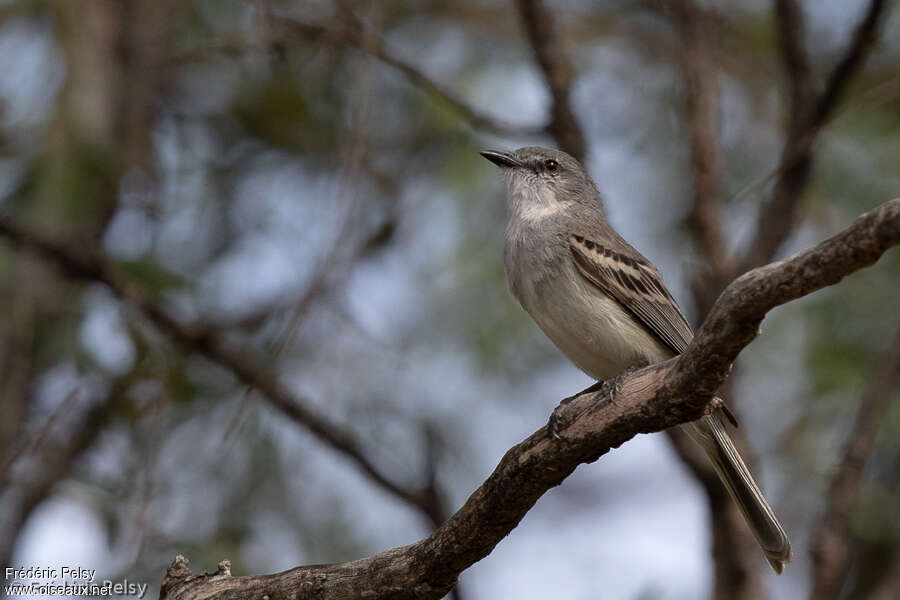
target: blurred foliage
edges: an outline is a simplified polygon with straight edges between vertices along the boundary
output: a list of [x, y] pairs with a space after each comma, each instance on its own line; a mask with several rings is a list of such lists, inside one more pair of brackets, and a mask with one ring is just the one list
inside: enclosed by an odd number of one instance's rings
[[[501, 137], [472, 128], [451, 106], [369, 55], [338, 43], [339, 36], [301, 36], [282, 20], [350, 27], [345, 11], [381, 37], [387, 49], [483, 113], [533, 129], [548, 117], [549, 96], [508, 4], [475, 2], [355, 2], [83, 0], [74, 11], [48, 1], [9, 1], [0, 9], [0, 146], [13, 167], [0, 169], [2, 213], [78, 248], [101, 243], [126, 277], [186, 323], [214, 327], [317, 410], [354, 431], [397, 480], [419, 485], [426, 470], [423, 439], [434, 439], [437, 474], [459, 504], [505, 449], [546, 420], [543, 381], [564, 362], [508, 293], [501, 256], [505, 215], [502, 181], [476, 150], [553, 142], [543, 134]], [[20, 366], [0, 351], [4, 385], [27, 381], [17, 393], [0, 394], [0, 411], [22, 419], [0, 434], [32, 429], [73, 390], [127, 380], [127, 391], [90, 448], [47, 494], [77, 503], [102, 521], [114, 571], [153, 583], [177, 551], [207, 571], [227, 555], [235, 572], [267, 572], [299, 564], [347, 560], [410, 541], [426, 531], [421, 518], [378, 491], [348, 465], [237, 383], [232, 374], [176, 346], [118, 301], [100, 298], [5, 244], [0, 249], [2, 349], [32, 340]], [[690, 158], [673, 28], [654, 3], [615, 0], [604, 2], [551, 2], [577, 75], [571, 96], [591, 147], [589, 162], [616, 225], [662, 268], [673, 290], [687, 290], [691, 257], [684, 219], [691, 196]], [[875, 266], [774, 315], [742, 364], [749, 395], [790, 403], [789, 408], [740, 403], [770, 441], [760, 452], [774, 459], [769, 474], [784, 494], [773, 498], [799, 527], [813, 528], [830, 470], [872, 368], [900, 319], [900, 253], [893, 251]], [[868, 68], [855, 80], [821, 139], [804, 205], [806, 221], [783, 251], [793, 252], [827, 236], [900, 190], [900, 51], [896, 14]], [[758, 205], [768, 197], [784, 124], [783, 78], [776, 33], [768, 8], [750, 0], [721, 10], [715, 60], [722, 95], [721, 194], [729, 236], [741, 247]], [[854, 572], [852, 597], [863, 597], [896, 562], [900, 545], [899, 403], [896, 398], [882, 428], [854, 526], [863, 568]], [[809, 29], [817, 72], [822, 72], [853, 19], [832, 0]], [[107, 365], [131, 344], [139, 349], [117, 377]], [[798, 568], [778, 590], [796, 590], [804, 571]], [[766, 337], [800, 353], [786, 358]], [[51, 84], [53, 69], [65, 71], [65, 85]], [[135, 99], [124, 92], [152, 80]], [[594, 518], [588, 508], [567, 518]]]
[[159, 294], [167, 290], [181, 288], [187, 283], [184, 277], [167, 269], [148, 257], [144, 257], [134, 260], [124, 260], [119, 262], [123, 272], [132, 280], [141, 285], [143, 289], [149, 290], [155, 294]]

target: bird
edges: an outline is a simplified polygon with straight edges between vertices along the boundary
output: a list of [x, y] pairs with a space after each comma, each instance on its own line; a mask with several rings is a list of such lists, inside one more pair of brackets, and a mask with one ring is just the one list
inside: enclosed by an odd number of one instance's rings
[[[660, 362], [684, 352], [693, 337], [692, 329], [672, 294], [667, 289], [658, 269], [614, 230], [605, 217], [601, 193], [581, 162], [563, 151], [531, 145], [511, 152], [486, 150], [479, 153], [500, 168], [507, 182], [508, 221], [505, 234], [504, 264], [511, 293], [552, 342], [575, 366], [597, 381], [607, 380], [635, 366]], [[723, 418], [734, 419], [718, 397], [710, 414], [680, 427], [704, 450], [731, 498], [735, 501], [773, 570], [779, 575], [791, 558], [791, 546], [787, 535], [729, 436]]]

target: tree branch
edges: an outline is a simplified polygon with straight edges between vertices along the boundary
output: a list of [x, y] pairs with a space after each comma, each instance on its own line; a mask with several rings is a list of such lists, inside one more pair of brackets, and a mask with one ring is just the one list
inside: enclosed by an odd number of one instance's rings
[[53, 487], [65, 474], [75, 459], [91, 446], [109, 422], [115, 403], [119, 402], [125, 391], [127, 377], [117, 382], [105, 396], [94, 401], [79, 413], [71, 410], [73, 396], [62, 402], [66, 409], [65, 422], [71, 424], [64, 433], [49, 431], [60, 428], [55, 415], [51, 415], [45, 427], [36, 434], [36, 440], [23, 452], [22, 460], [27, 460], [29, 467], [25, 469], [16, 469], [14, 464], [8, 465], [0, 496], [0, 563], [9, 565], [22, 527], [34, 510], [48, 495]]
[[850, 518], [858, 500], [863, 469], [874, 444], [877, 432], [889, 405], [894, 387], [900, 376], [900, 327], [898, 327], [891, 345], [884, 354], [875, 369], [861, 399], [854, 426], [843, 448], [842, 457], [832, 478], [829, 488], [826, 511], [811, 544], [813, 567], [811, 600], [825, 600], [839, 597], [850, 565]]
[[21, 247], [29, 249], [55, 265], [58, 269], [71, 278], [105, 284], [118, 297], [131, 303], [139, 313], [180, 345], [230, 370], [239, 381], [260, 391], [269, 403], [330, 447], [347, 457], [369, 478], [392, 495], [417, 508], [436, 526], [443, 522], [446, 515], [441, 503], [435, 501], [435, 491], [431, 489], [409, 490], [393, 481], [367, 457], [365, 452], [351, 434], [303, 405], [271, 373], [217, 335], [214, 331], [181, 324], [166, 313], [162, 307], [148, 300], [148, 296], [141, 287], [120, 277], [113, 263], [101, 256], [86, 254], [73, 247], [49, 240], [26, 230], [6, 219], [0, 217], [0, 235]]
[[876, 262], [887, 249], [900, 243], [900, 199], [893, 200], [860, 217], [853, 225], [811, 249], [785, 260], [756, 269], [733, 281], [722, 294], [687, 350], [676, 358], [622, 375], [617, 381], [604, 384], [600, 391], [581, 395], [557, 408], [559, 440], [551, 437], [545, 426], [508, 451], [489, 478], [472, 494], [463, 507], [431, 535], [413, 544], [347, 563], [301, 567], [273, 575], [233, 577], [224, 561], [214, 575], [192, 575], [183, 556], [177, 557], [168, 570], [162, 585], [161, 598], [168, 600], [193, 600], [203, 598], [273, 598], [307, 596], [332, 599], [345, 598], [441, 598], [455, 583], [460, 572], [487, 555], [511, 531], [544, 493], [561, 483], [579, 464], [591, 462], [640, 433], [659, 431], [700, 417], [727, 375], [735, 358], [758, 334], [762, 319], [770, 309], [842, 280], [844, 276]]
[[807, 120], [800, 115], [812, 102], [812, 95], [814, 91], [812, 72], [805, 46], [806, 38], [806, 29], [801, 7], [797, 4], [796, 0], [776, 0], [775, 5], [776, 25], [778, 29], [781, 50], [785, 67], [790, 96], [790, 105], [791, 123], [797, 125]]
[[586, 145], [584, 136], [570, 105], [570, 89], [573, 77], [572, 70], [564, 55], [553, 17], [546, 9], [541, 0], [518, 0], [517, 4], [523, 24], [550, 91], [552, 99], [551, 120], [546, 129], [553, 136], [560, 148], [584, 163], [586, 153]]
[[[716, 146], [717, 91], [711, 66], [708, 31], [715, 29], [702, 22], [711, 18], [709, 12], [702, 10], [691, 0], [671, 0], [664, 5], [672, 12], [680, 34], [683, 51], [680, 63], [686, 89], [686, 118], [691, 138], [691, 159], [694, 177], [694, 202], [688, 221], [696, 235], [697, 246], [706, 264], [691, 280], [691, 287], [699, 315], [705, 315], [726, 283], [745, 271], [769, 261], [797, 224], [800, 201], [811, 174], [813, 141], [833, 110], [836, 101], [852, 75], [861, 65], [872, 43], [883, 4], [875, 0], [842, 58], [818, 96], [813, 71], [805, 46], [805, 25], [801, 9], [795, 0], [776, 0], [775, 7], [788, 88], [789, 106], [786, 139], [771, 200], [760, 209], [754, 239], [742, 257], [731, 257], [723, 239], [716, 195], [716, 158], [719, 150]], [[678, 454], [701, 484], [707, 496], [713, 521], [713, 553], [715, 557], [715, 598], [758, 598], [764, 593], [756, 565], [755, 544], [738, 513], [703, 456], [691, 452], [691, 445], [680, 439], [676, 429], [668, 433]], [[749, 448], [741, 431], [736, 429], [734, 439], [742, 453]]]
[[[679, 428], [671, 428], [665, 432], [679, 457], [699, 483], [706, 497], [710, 514], [711, 549], [710, 553], [714, 563], [713, 598], [717, 600], [755, 600], [764, 596], [764, 582], [762, 576], [759, 547], [738, 507], [730, 497], [707, 457], [696, 443]], [[741, 455], [748, 464], [752, 454], [742, 429], [733, 429], [730, 434]]]
[[[671, 0], [662, 5], [672, 16], [677, 29], [680, 45], [677, 62], [683, 79], [685, 120], [690, 142], [693, 183], [693, 203], [687, 219], [699, 254], [703, 261], [691, 277], [691, 288], [698, 314], [702, 316], [707, 314], [721, 291], [733, 276], [734, 267], [723, 233], [718, 194], [720, 95], [717, 83], [716, 66], [711, 58], [717, 55], [711, 32], [716, 30], [715, 14], [700, 9], [693, 0]], [[764, 587], [757, 543], [736, 504], [732, 501], [704, 452], [677, 427], [666, 432], [676, 452], [694, 476], [706, 495], [710, 514], [711, 550], [714, 567], [713, 597], [719, 600], [754, 600], [763, 596]], [[752, 466], [750, 449], [743, 429], [732, 431], [732, 438], [745, 460]], [[727, 391], [719, 391], [723, 397], [729, 398]]]
[[[709, 57], [713, 55], [708, 33], [709, 28], [692, 0], [680, 0], [672, 4], [682, 48], [679, 64], [684, 82], [686, 120], [690, 138], [691, 158], [694, 188], [694, 200], [688, 222], [695, 233], [698, 247], [714, 277], [721, 279], [721, 286], [728, 282], [725, 278], [730, 272], [727, 248], [722, 231], [718, 200], [719, 118], [719, 94], [714, 67]], [[711, 298], [700, 314], [705, 314], [715, 298]]]
[[850, 80], [864, 63], [874, 46], [879, 24], [888, 4], [887, 0], [872, 0], [863, 19], [857, 27], [849, 46], [845, 53], [830, 75], [815, 110], [812, 115], [812, 124], [817, 127], [823, 125], [832, 114], [833, 110]]
[[518, 126], [487, 115], [473, 108], [453, 92], [431, 78], [415, 67], [392, 54], [379, 37], [366, 35], [359, 31], [345, 27], [334, 29], [323, 26], [280, 17], [273, 15], [273, 19], [277, 19], [291, 32], [302, 36], [319, 38], [329, 43], [347, 46], [372, 56], [399, 71], [415, 86], [440, 100], [458, 114], [474, 128], [505, 136], [528, 135], [543, 132], [547, 127], [540, 126], [534, 127]]
[[739, 265], [738, 274], [769, 261], [793, 230], [799, 217], [800, 200], [811, 175], [813, 160], [813, 145], [849, 81], [862, 65], [873, 47], [879, 24], [887, 4], [884, 0], [871, 0], [866, 15], [857, 28], [849, 46], [829, 77], [822, 93], [816, 94], [804, 45], [805, 39], [802, 12], [794, 0], [776, 0], [776, 11], [791, 97], [787, 138], [777, 170], [778, 176], [771, 200], [761, 207], [753, 240]]

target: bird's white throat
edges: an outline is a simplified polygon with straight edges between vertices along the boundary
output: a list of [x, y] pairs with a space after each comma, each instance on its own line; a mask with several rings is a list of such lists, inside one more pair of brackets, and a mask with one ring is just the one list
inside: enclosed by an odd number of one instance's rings
[[537, 222], [558, 214], [564, 209], [564, 204], [558, 201], [551, 190], [543, 185], [531, 185], [529, 181], [525, 181], [522, 177], [513, 177], [509, 181], [509, 211], [523, 221], [533, 223]]

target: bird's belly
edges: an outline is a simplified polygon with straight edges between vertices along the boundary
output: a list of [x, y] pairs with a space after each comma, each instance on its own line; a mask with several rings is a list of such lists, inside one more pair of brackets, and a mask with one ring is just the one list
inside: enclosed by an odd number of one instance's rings
[[636, 364], [643, 362], [659, 362], [672, 356], [672, 352], [655, 338], [652, 334], [616, 301], [607, 296], [573, 270], [563, 286], [557, 282], [551, 283], [535, 295], [539, 300], [525, 307], [544, 332], [565, 355], [580, 369], [595, 379], [605, 379], [613, 376]]

